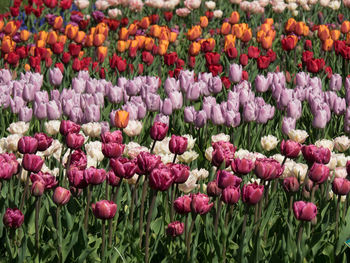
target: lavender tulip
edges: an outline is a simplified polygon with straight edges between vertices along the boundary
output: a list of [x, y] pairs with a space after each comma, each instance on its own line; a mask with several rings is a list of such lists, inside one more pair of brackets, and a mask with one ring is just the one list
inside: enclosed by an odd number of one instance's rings
[[187, 99], [191, 101], [195, 101], [199, 99], [200, 93], [200, 84], [197, 82], [196, 82], [189, 85], [186, 94], [186, 99]]
[[289, 117], [283, 117], [282, 126], [282, 132], [287, 135], [288, 135], [289, 131], [295, 129], [296, 123], [296, 119]]
[[58, 120], [61, 116], [61, 111], [59, 105], [54, 101], [50, 101], [46, 104], [47, 112], [47, 118], [50, 120]]
[[216, 94], [220, 92], [221, 92], [222, 88], [222, 82], [219, 76], [215, 76], [217, 77], [211, 77], [213, 78], [209, 79], [208, 86], [210, 92], [214, 94]]
[[330, 81], [330, 87], [329, 85], [330, 90], [335, 91], [339, 91], [341, 89], [342, 85], [342, 79], [341, 75], [337, 74], [332, 74]]
[[327, 114], [325, 110], [318, 110], [315, 115], [312, 123], [313, 127], [321, 129], [324, 129], [327, 123]]
[[169, 98], [165, 98], [163, 103], [161, 112], [166, 115], [171, 115], [173, 111], [173, 106], [171, 100]]
[[22, 107], [19, 111], [19, 120], [21, 121], [28, 122], [32, 119], [33, 111], [31, 108], [26, 107]]
[[230, 66], [229, 73], [229, 77], [232, 82], [237, 83], [241, 81], [242, 75], [242, 66], [237, 64], [233, 64]]
[[193, 106], [187, 106], [186, 108], [185, 106], [184, 113], [184, 121], [187, 123], [193, 123], [196, 115], [196, 111]]
[[300, 101], [296, 99], [293, 99], [288, 103], [287, 108], [287, 117], [291, 117], [297, 120], [298, 119], [301, 117], [302, 110], [302, 106]]
[[153, 112], [155, 111], [159, 111], [160, 107], [160, 96], [157, 94], [148, 93], [146, 96], [145, 101], [146, 105], [148, 110]]
[[77, 77], [72, 79], [72, 86], [73, 90], [77, 93], [83, 93], [85, 92], [86, 84], [86, 80], [85, 80], [81, 78], [77, 78]]
[[266, 78], [262, 75], [258, 75], [255, 79], [255, 88], [257, 92], [259, 92], [263, 93], [267, 91], [269, 87], [271, 81], [270, 78]]
[[62, 83], [63, 75], [60, 69], [56, 67], [54, 68], [49, 70], [49, 79], [51, 84], [55, 86], [59, 86]]
[[207, 121], [207, 116], [204, 110], [202, 110], [198, 112], [195, 117], [194, 122], [194, 123], [197, 128], [201, 128], [204, 127]]
[[178, 91], [173, 91], [175, 92], [172, 92], [168, 95], [170, 100], [171, 100], [172, 104], [174, 110], [181, 109], [183, 105], [183, 97], [182, 93]]
[[257, 107], [254, 101], [250, 101], [245, 104], [243, 108], [243, 117], [246, 122], [248, 122], [255, 121], [257, 117]]
[[168, 77], [165, 81], [164, 86], [165, 93], [169, 96], [174, 92], [180, 91], [180, 88], [179, 81], [174, 78], [172, 78]]
[[210, 118], [213, 123], [213, 124], [217, 125], [221, 125], [225, 123], [225, 120], [223, 114], [221, 110], [220, 105], [219, 106], [218, 104], [213, 106], [212, 105], [211, 112]]

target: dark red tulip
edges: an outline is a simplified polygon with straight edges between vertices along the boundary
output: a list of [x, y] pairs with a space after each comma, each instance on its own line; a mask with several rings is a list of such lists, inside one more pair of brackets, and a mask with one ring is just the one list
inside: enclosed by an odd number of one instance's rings
[[[19, 164], [16, 157], [14, 153], [2, 153], [4, 154], [0, 154], [0, 178], [2, 179], [9, 180], [12, 175], [17, 174], [18, 170]], [[3, 165], [6, 163], [8, 165]], [[10, 169], [11, 167], [11, 171]], [[10, 174], [11, 172], [11, 176]]]
[[53, 196], [53, 200], [56, 205], [60, 206], [64, 205], [68, 203], [70, 199], [71, 193], [70, 191], [66, 189], [61, 187], [57, 187], [54, 192]]
[[181, 164], [176, 164], [171, 163], [167, 164], [167, 166], [170, 170], [174, 178], [174, 183], [181, 184], [186, 182], [188, 178], [190, 173], [190, 169], [187, 165]]
[[180, 221], [176, 221], [169, 224], [168, 225], [166, 231], [167, 235], [170, 236], [175, 237], [183, 234], [184, 230], [184, 223], [178, 222]]
[[55, 187], [58, 183], [55, 176], [54, 176], [49, 173], [48, 172], [44, 173], [40, 171], [41, 172], [36, 173], [32, 173], [30, 176], [30, 178], [32, 182], [33, 183], [37, 181], [41, 181], [44, 185], [46, 190], [47, 189], [51, 189]]
[[165, 167], [160, 167], [162, 168], [156, 168], [151, 171], [149, 178], [149, 185], [152, 189], [161, 191], [165, 191], [168, 190], [173, 183], [174, 181], [174, 177], [169, 168]]
[[101, 134], [101, 141], [104, 143], [117, 143], [122, 144], [123, 140], [122, 133], [120, 130], [117, 130], [113, 132], [105, 132]]
[[24, 220], [24, 216], [20, 210], [16, 208], [12, 209], [11, 208], [7, 208], [5, 213], [3, 217], [3, 222], [5, 226], [12, 228], [18, 228], [23, 224]]
[[103, 143], [102, 146], [102, 153], [103, 153], [105, 157], [110, 158], [117, 158], [121, 156], [123, 154], [125, 146], [124, 144], [117, 143], [113, 143], [112, 142], [108, 143]]
[[231, 205], [232, 205], [238, 202], [240, 198], [241, 192], [239, 187], [229, 186], [230, 187], [226, 187], [222, 192], [221, 199], [224, 203]]
[[255, 167], [254, 171], [257, 177], [258, 177], [264, 180], [272, 180], [280, 177], [284, 171], [284, 167], [277, 161], [271, 158], [257, 158], [255, 162]]
[[225, 170], [219, 170], [216, 174], [216, 178], [217, 184], [219, 188], [223, 189], [229, 186], [239, 187], [241, 182], [242, 182], [242, 179]]
[[187, 149], [188, 139], [185, 137], [173, 135], [172, 136], [169, 142], [169, 149], [171, 153], [179, 155], [183, 154], [186, 150]]
[[34, 154], [24, 154], [22, 162], [22, 165], [24, 169], [30, 172], [37, 173], [40, 171], [44, 163], [44, 161], [41, 157]]
[[231, 143], [223, 141], [219, 141], [212, 144], [213, 148], [212, 158], [212, 162], [215, 166], [220, 167], [223, 162], [225, 161], [225, 166], [226, 168], [231, 165], [231, 163], [234, 158], [234, 156], [236, 148]]
[[87, 157], [85, 153], [80, 149], [77, 150], [76, 150], [71, 154], [70, 163], [70, 167], [75, 167], [81, 170], [84, 170], [87, 166]]
[[318, 147], [314, 145], [306, 145], [302, 147], [302, 153], [306, 161], [312, 164], [312, 163], [317, 162], [315, 163], [327, 164], [329, 163], [331, 154], [330, 150], [327, 148], [322, 147]]
[[253, 169], [254, 167], [254, 163], [252, 160], [248, 159], [243, 159], [235, 158], [231, 163], [231, 167], [232, 169], [236, 174], [243, 175], [249, 174]]
[[317, 213], [317, 209], [316, 205], [311, 202], [297, 201], [298, 202], [294, 202], [293, 207], [294, 214], [296, 218], [297, 219], [303, 221], [310, 221], [316, 217]]
[[85, 188], [89, 185], [88, 184], [84, 176], [84, 171], [82, 170], [80, 170], [76, 167], [70, 167], [69, 171], [68, 172], [68, 178], [70, 185], [75, 187], [76, 188], [81, 188], [79, 189]]
[[296, 177], [291, 176], [293, 177], [288, 177], [283, 180], [283, 186], [284, 190], [288, 193], [293, 193], [298, 191], [300, 186], [299, 182]]
[[188, 195], [183, 195], [185, 196], [178, 197], [174, 202], [174, 208], [177, 213], [182, 214], [187, 214], [191, 212], [191, 206], [192, 196]]
[[44, 192], [45, 188], [45, 185], [43, 181], [38, 180], [36, 181], [32, 184], [31, 190], [31, 194], [36, 197], [42, 196]]
[[264, 190], [264, 186], [263, 185], [259, 185], [256, 183], [252, 183], [254, 184], [247, 184], [243, 186], [242, 191], [242, 198], [243, 202], [250, 205], [254, 205], [258, 203], [262, 197], [263, 195]]
[[161, 157], [147, 152], [141, 152], [137, 157], [137, 162], [139, 169], [140, 174], [148, 174], [159, 165], [163, 162], [161, 162]]
[[110, 170], [107, 174], [107, 178], [108, 182], [111, 186], [115, 187], [119, 186], [120, 182], [121, 183], [122, 180], [123, 179], [115, 175], [116, 174], [112, 171], [114, 170]]
[[150, 131], [150, 135], [152, 139], [158, 141], [162, 141], [165, 137], [168, 131], [168, 127], [169, 128], [167, 124], [160, 122], [154, 122], [152, 126]]
[[84, 136], [80, 134], [76, 133], [69, 133], [66, 137], [66, 143], [68, 148], [76, 150], [81, 148], [84, 143]]
[[282, 141], [280, 145], [281, 154], [289, 158], [297, 158], [299, 155], [301, 148], [302, 148], [301, 144], [292, 140], [286, 140], [288, 141], [282, 140]]
[[80, 129], [80, 125], [77, 124], [71, 121], [67, 120], [62, 120], [60, 126], [60, 133], [65, 136], [66, 136], [70, 133], [79, 133]]
[[136, 172], [137, 168], [137, 165], [136, 160], [129, 160], [129, 159], [122, 157], [118, 157], [120, 158], [116, 158], [110, 159], [110, 166], [117, 177], [124, 178], [128, 179], [132, 177]]
[[198, 194], [192, 194], [191, 209], [191, 210], [193, 213], [202, 215], [207, 213], [210, 211], [214, 204], [212, 203], [208, 203], [210, 202], [210, 198], [206, 195], [201, 193], [196, 193]]
[[51, 146], [52, 142], [53, 142], [53, 138], [50, 137], [44, 133], [36, 133], [34, 136], [38, 143], [38, 151], [44, 151]]
[[13, 175], [13, 165], [11, 163], [5, 162], [0, 162], [0, 180], [10, 180]]
[[212, 181], [207, 184], [207, 192], [208, 196], [215, 197], [220, 196], [222, 192], [222, 189], [218, 187], [217, 183], [216, 181]]
[[32, 154], [36, 152], [38, 147], [38, 142], [35, 138], [28, 136], [23, 136], [18, 142], [18, 151], [23, 154]]
[[117, 210], [117, 206], [114, 202], [106, 200], [101, 200], [96, 203], [91, 205], [92, 207], [93, 214], [94, 214], [96, 218], [107, 220], [105, 219], [112, 219], [115, 215]]
[[92, 166], [84, 170], [84, 177], [87, 183], [90, 184], [94, 185], [98, 185], [105, 181], [106, 177], [106, 171], [103, 169], [98, 169]]

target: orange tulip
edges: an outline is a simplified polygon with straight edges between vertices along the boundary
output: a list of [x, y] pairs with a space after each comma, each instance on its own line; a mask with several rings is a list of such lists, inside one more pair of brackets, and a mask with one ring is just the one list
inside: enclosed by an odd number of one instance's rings
[[221, 34], [225, 35], [229, 34], [231, 30], [231, 26], [228, 22], [224, 22], [221, 27]]
[[82, 59], [83, 58], [85, 53], [83, 52], [85, 51], [80, 51], [78, 57], [80, 59]]
[[126, 42], [123, 40], [118, 40], [117, 44], [117, 48], [118, 52], [122, 52], [121, 53], [125, 51], [126, 49]]
[[133, 40], [129, 39], [125, 42], [126, 46], [125, 45], [126, 50], [129, 49], [130, 45], [131, 45], [131, 41]]
[[101, 46], [97, 48], [97, 55], [98, 59], [100, 62], [101, 64], [104, 61], [107, 56], [108, 52], [108, 47], [102, 46]]
[[41, 48], [45, 48], [46, 44], [47, 43], [43, 40], [38, 40], [36, 43], [36, 47]]
[[296, 22], [294, 18], [289, 18], [285, 25], [285, 31], [288, 33], [294, 32], [296, 24]]
[[256, 38], [258, 42], [261, 42], [263, 37], [267, 36], [265, 35], [267, 34], [263, 31], [261, 30], [257, 32], [257, 37]]
[[197, 42], [192, 42], [190, 45], [189, 49], [189, 53], [191, 56], [195, 56], [199, 54], [201, 48], [201, 44], [200, 44]]
[[143, 49], [145, 45], [145, 41], [146, 37], [142, 35], [137, 35], [139, 36], [135, 36], [135, 38], [138, 42], [138, 47], [139, 49]]
[[303, 22], [297, 22], [295, 25], [294, 32], [299, 36], [303, 35], [304, 33], [304, 29], [305, 23]]
[[241, 25], [239, 24], [235, 24], [234, 26], [233, 24], [232, 30], [232, 34], [234, 34], [238, 39], [242, 39], [241, 38], [243, 35], [244, 30], [243, 29]]
[[200, 26], [198, 24], [197, 26], [193, 26], [190, 30], [189, 28], [187, 35], [188, 39], [192, 41], [200, 37], [202, 33], [202, 30]]
[[26, 72], [27, 71], [30, 71], [31, 68], [29, 64], [25, 64], [24, 68]]
[[119, 39], [122, 40], [127, 40], [128, 38], [128, 30], [124, 27], [122, 27], [119, 32]]
[[166, 54], [168, 47], [166, 44], [159, 44], [158, 49], [158, 54], [162, 56]]
[[264, 31], [266, 34], [271, 28], [272, 27], [268, 24], [264, 23], [263, 25], [262, 23], [260, 30]]
[[65, 35], [59, 35], [58, 38], [58, 42], [61, 43], [65, 44], [67, 39], [67, 36]]
[[146, 37], [145, 42], [144, 48], [148, 51], [151, 51], [153, 49], [154, 43], [154, 39], [149, 37]]
[[35, 46], [32, 46], [29, 50], [28, 54], [31, 56], [35, 56], [35, 52], [36, 48]]
[[324, 42], [323, 40], [322, 49], [325, 51], [331, 51], [333, 46], [333, 40], [330, 38], [326, 39]]
[[272, 44], [273, 40], [271, 36], [265, 36], [264, 38], [263, 36], [261, 43], [263, 48], [266, 50], [270, 49], [272, 46]]
[[144, 29], [147, 29], [150, 25], [151, 24], [150, 21], [149, 17], [143, 17], [139, 23], [139, 26]]
[[309, 34], [309, 27], [306, 25], [304, 25], [303, 36], [308, 36]]
[[96, 27], [91, 27], [90, 30], [90, 34], [93, 35], [94, 35], [96, 31]]
[[323, 41], [324, 41], [329, 38], [330, 38], [330, 32], [328, 26], [324, 25], [319, 25], [318, 33], [318, 37]]
[[46, 42], [51, 45], [55, 44], [56, 42], [57, 44], [58, 37], [56, 32], [55, 31], [51, 31], [50, 33], [49, 31]]
[[233, 11], [230, 16], [229, 21], [231, 24], [237, 24], [239, 22], [240, 18], [240, 16], [238, 12], [237, 11]]
[[108, 32], [109, 30], [107, 24], [103, 23], [99, 23], [96, 27], [94, 32], [92, 33], [95, 34], [103, 34], [105, 37], [106, 39], [108, 36]]
[[61, 28], [63, 24], [63, 18], [60, 16], [59, 16], [55, 18], [53, 26], [54, 29], [57, 30]]
[[205, 16], [201, 16], [200, 19], [200, 25], [202, 28], [206, 28], [208, 26], [209, 22], [207, 17]]
[[341, 32], [338, 30], [331, 30], [331, 32], [330, 32], [332, 40], [336, 41], [337, 40], [341, 37], [340, 36]]
[[99, 47], [97, 46], [101, 46], [103, 44], [105, 40], [105, 36], [102, 34], [95, 34], [93, 38], [93, 42], [94, 46]]
[[249, 42], [251, 40], [252, 36], [252, 32], [250, 28], [246, 30], [245, 30], [242, 36], [241, 40], [244, 42]]
[[81, 43], [82, 43], [86, 35], [84, 31], [78, 31], [78, 32], [75, 38], [74, 39], [75, 42], [80, 44]]
[[129, 113], [126, 111], [122, 110], [118, 110], [115, 115], [115, 123], [116, 127], [120, 128], [124, 128], [127, 127], [129, 120]]
[[1, 33], [4, 27], [4, 21], [2, 20], [0, 20], [0, 31]]
[[346, 34], [350, 32], [350, 21], [346, 21], [348, 20], [344, 21], [343, 22], [341, 26], [341, 32], [344, 34]]
[[350, 33], [347, 33], [346, 38], [346, 44], [349, 45], [350, 45]]
[[158, 38], [161, 32], [161, 28], [157, 25], [152, 25], [150, 29], [150, 35], [154, 37]]
[[130, 24], [128, 29], [129, 35], [135, 35], [137, 31], [138, 28], [137, 25], [134, 24]]
[[177, 33], [175, 32], [171, 32], [170, 35], [169, 42], [172, 43], [176, 41], [177, 37]]
[[10, 36], [4, 36], [2, 40], [1, 51], [5, 53], [9, 53], [13, 51], [15, 46], [15, 43]]
[[30, 33], [28, 30], [22, 30], [20, 33], [20, 37], [22, 41], [27, 41], [29, 39]]
[[44, 40], [42, 41], [46, 42], [48, 35], [49, 34], [45, 31], [40, 31], [37, 36], [37, 40]]
[[14, 21], [9, 21], [11, 22], [8, 22], [4, 28], [4, 32], [9, 35], [12, 35], [17, 31], [17, 27]]
[[274, 22], [273, 18], [266, 18], [264, 22], [265, 23], [270, 25], [271, 26], [272, 26]]
[[164, 30], [161, 30], [161, 32], [158, 38], [160, 40], [165, 40], [169, 41], [169, 35], [168, 31]]
[[79, 27], [77, 26], [71, 25], [73, 24], [68, 24], [65, 29], [65, 33], [68, 38], [72, 40], [75, 38], [79, 30]]
[[91, 34], [87, 35], [84, 42], [84, 46], [90, 47], [93, 46], [93, 36], [94, 35]]

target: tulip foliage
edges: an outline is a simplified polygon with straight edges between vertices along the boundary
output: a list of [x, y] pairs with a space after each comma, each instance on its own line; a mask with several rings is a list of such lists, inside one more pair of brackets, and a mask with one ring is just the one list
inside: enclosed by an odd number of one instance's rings
[[350, 79], [349, 73], [350, 43], [350, 1], [262, 1], [138, 0], [123, 1], [105, 0], [57, 0], [1, 1], [8, 5], [9, 9], [0, 14], [0, 123], [0, 219], [0, 253], [6, 262], [298, 262], [349, 262], [349, 251], [344, 242], [350, 238], [350, 215], [348, 196], [350, 189]]

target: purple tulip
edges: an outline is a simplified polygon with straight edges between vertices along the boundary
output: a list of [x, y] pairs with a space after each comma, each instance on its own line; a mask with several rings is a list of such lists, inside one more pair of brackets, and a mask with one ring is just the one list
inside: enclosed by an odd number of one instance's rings
[[146, 105], [148, 110], [153, 112], [155, 111], [159, 111], [160, 107], [160, 96], [157, 94], [148, 93], [146, 96], [145, 101]]
[[47, 117], [47, 107], [46, 103], [38, 103], [34, 102], [34, 113], [35, 117], [41, 120], [42, 119], [48, 118]]
[[242, 66], [234, 63], [235, 64], [230, 65], [229, 73], [229, 77], [232, 82], [237, 83], [241, 81], [242, 75]]
[[332, 74], [331, 78], [330, 79], [330, 87], [329, 85], [330, 90], [335, 91], [339, 91], [341, 89], [342, 85], [342, 79], [341, 75], [337, 74]]
[[184, 121], [187, 123], [193, 123], [196, 116], [196, 111], [194, 107], [192, 106], [187, 106], [186, 108], [185, 106], [184, 113]]
[[197, 128], [201, 128], [204, 127], [207, 121], [207, 116], [204, 110], [200, 110], [202, 111], [197, 112], [195, 116], [194, 123]]
[[183, 92], [186, 93], [189, 86], [191, 84], [194, 82], [194, 73], [193, 71], [183, 70], [182, 72], [181, 70], [179, 77], [180, 87]]
[[55, 86], [57, 86], [61, 85], [63, 77], [63, 75], [60, 69], [56, 67], [54, 68], [49, 70], [49, 75], [50, 83]]
[[28, 122], [32, 119], [33, 111], [31, 108], [26, 107], [22, 107], [19, 111], [19, 120], [21, 121]]
[[168, 77], [165, 81], [164, 86], [165, 92], [170, 98], [170, 94], [180, 91], [179, 81], [174, 78], [172, 78]]
[[243, 108], [243, 116], [245, 121], [248, 122], [255, 121], [257, 117], [258, 110], [256, 105], [254, 101], [250, 101], [245, 104]]
[[60, 108], [56, 102], [55, 101], [51, 101], [46, 104], [47, 112], [47, 116], [49, 120], [58, 120], [61, 116], [61, 112]]
[[186, 94], [186, 99], [187, 99], [191, 101], [195, 101], [199, 99], [200, 93], [200, 84], [197, 82], [196, 82], [189, 85]]
[[220, 92], [221, 92], [222, 88], [222, 82], [219, 76], [214, 77], [210, 78], [208, 84], [209, 92], [214, 93], [212, 94], [216, 94]]
[[287, 117], [289, 117], [293, 118], [297, 120], [301, 117], [302, 111], [302, 106], [301, 102], [297, 99], [294, 99], [290, 100], [287, 106]]
[[163, 104], [162, 103], [162, 108], [161, 112], [166, 115], [171, 115], [173, 111], [173, 107], [172, 102], [169, 98], [165, 98]]
[[183, 97], [182, 93], [178, 91], [173, 91], [175, 92], [172, 92], [168, 95], [170, 100], [171, 100], [172, 104], [174, 110], [181, 109], [183, 105]]
[[324, 110], [320, 110], [318, 111], [317, 111], [312, 122], [313, 127], [321, 129], [324, 129], [327, 123], [327, 112]]
[[210, 118], [213, 123], [213, 124], [217, 125], [221, 125], [225, 123], [225, 120], [223, 114], [221, 110], [220, 105], [213, 105], [211, 109], [211, 113]]
[[296, 119], [288, 117], [283, 117], [282, 126], [282, 132], [287, 135], [288, 135], [289, 131], [295, 129], [296, 123]]
[[267, 91], [269, 87], [271, 81], [270, 78], [266, 78], [262, 75], [257, 75], [255, 79], [255, 88], [257, 92], [259, 92], [263, 93]]

